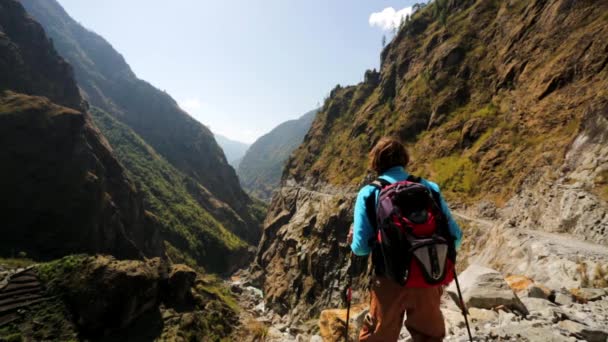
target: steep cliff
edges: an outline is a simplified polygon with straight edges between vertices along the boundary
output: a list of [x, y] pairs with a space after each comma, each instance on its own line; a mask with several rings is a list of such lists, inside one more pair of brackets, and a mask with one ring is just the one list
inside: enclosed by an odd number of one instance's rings
[[0, 151], [0, 185], [3, 189], [0, 209], [4, 222], [1, 229], [0, 254], [7, 256], [21, 252], [38, 259], [48, 259], [79, 252], [96, 253], [109, 253], [122, 258], [161, 255], [163, 250], [153, 218], [144, 211], [141, 197], [112, 153], [111, 147], [92, 122], [73, 78], [72, 69], [56, 52], [41, 26], [30, 18], [18, 2], [11, 0], [1, 0], [0, 6], [0, 143], [3, 147]]
[[314, 110], [305, 114], [298, 119], [285, 122], [276, 127], [268, 133], [264, 135], [254, 142], [250, 147], [240, 163], [238, 173], [242, 186], [252, 194], [263, 200], [267, 201], [271, 200], [273, 191], [278, 189], [281, 178], [282, 169], [293, 151], [301, 144], [312, 123], [318, 110]]
[[143, 198], [145, 207], [153, 213], [159, 223], [161, 235], [165, 240], [167, 254], [173, 261], [203, 266], [208, 272], [228, 273], [247, 264], [252, 256], [251, 247], [229, 230], [225, 226], [240, 227], [246, 226], [237, 214], [225, 203], [217, 200], [210, 192], [191, 178], [182, 174], [161, 156], [126, 125], [120, 122], [99, 108], [93, 107], [91, 113], [96, 124], [103, 132], [114, 148], [114, 153], [125, 167], [129, 176], [138, 186]]
[[[98, 107], [126, 125], [175, 168], [211, 193], [215, 200], [226, 203], [238, 218], [238, 221], [223, 221], [225, 227], [250, 244], [258, 243], [261, 232], [258, 211], [255, 204], [241, 188], [235, 171], [228, 163], [221, 149], [216, 142], [211, 131], [179, 108], [177, 104], [168, 94], [137, 78], [121, 55], [103, 38], [83, 27], [69, 16], [56, 0], [45, 1], [27, 0], [20, 0], [29, 13], [41, 23], [56, 46], [58, 51], [74, 68], [74, 74], [86, 100], [93, 106]], [[130, 170], [134, 175], [138, 170]], [[221, 222], [222, 217], [215, 217]], [[237, 222], [237, 225], [227, 224]], [[147, 209], [154, 212], [153, 208]]]
[[[603, 2], [559, 0], [459, 1], [450, 0], [434, 2], [415, 13], [382, 52], [380, 72], [367, 71], [363, 82], [355, 86], [335, 87], [317, 116], [303, 142], [288, 161], [283, 173], [282, 188], [271, 204], [253, 271], [254, 279], [263, 286], [267, 305], [281, 314], [290, 312], [294, 320], [312, 317], [338, 297], [339, 280], [345, 277], [343, 263], [349, 250], [344, 243], [351, 218], [352, 202], [357, 190], [367, 180], [366, 157], [370, 148], [383, 135], [395, 135], [406, 141], [412, 156], [411, 172], [438, 182], [450, 203], [463, 210], [487, 216], [499, 223], [505, 220], [513, 224], [511, 230], [502, 224], [496, 224], [496, 232], [523, 239], [516, 231], [528, 228], [571, 234], [566, 236], [605, 244], [608, 233], [606, 191], [605, 121], [608, 101], [608, 4]], [[494, 241], [493, 256], [480, 257], [481, 250], [470, 251], [475, 242], [469, 237], [462, 256], [478, 256], [480, 261], [493, 262], [505, 270], [530, 255], [501, 253], [500, 240], [487, 237], [486, 241]]]

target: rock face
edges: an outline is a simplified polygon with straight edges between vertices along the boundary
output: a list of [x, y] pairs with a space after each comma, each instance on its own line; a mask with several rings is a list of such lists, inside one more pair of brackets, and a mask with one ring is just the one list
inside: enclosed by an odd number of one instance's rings
[[[303, 188], [283, 186], [273, 201], [265, 226], [265, 230], [252, 271], [256, 283], [263, 286], [267, 306], [281, 315], [289, 313], [295, 318], [310, 317], [318, 315], [323, 309], [340, 297], [346, 283], [349, 249], [344, 243], [348, 232], [354, 194], [334, 192], [329, 188], [319, 191], [310, 191]], [[354, 289], [365, 289], [364, 280], [356, 278]]]
[[508, 226], [571, 234], [578, 239], [606, 245], [608, 241], [608, 208], [605, 203], [608, 198], [605, 178], [608, 173], [608, 100], [589, 109], [581, 131], [574, 141], [559, 169], [553, 173], [533, 174], [523, 190], [509, 201], [504, 211], [504, 216], [508, 221]]
[[31, 95], [38, 95], [45, 96], [53, 100], [57, 104], [72, 108], [81, 108], [81, 100], [78, 89], [74, 81], [72, 69], [68, 63], [59, 56], [55, 50], [51, 41], [49, 41], [42, 27], [35, 22], [31, 18], [27, 18], [21, 5], [16, 1], [3, 1], [0, 10], [0, 54], [4, 62], [0, 65], [2, 77], [0, 81], [0, 89], [10, 89], [16, 92]]
[[[91, 105], [99, 108], [127, 126], [157, 153], [178, 170], [180, 177], [188, 178], [213, 196], [213, 201], [220, 202], [231, 210], [231, 214], [213, 217], [240, 238], [250, 244], [257, 244], [261, 235], [259, 214], [254, 203], [241, 188], [235, 171], [229, 164], [210, 130], [184, 112], [168, 94], [137, 78], [121, 55], [103, 38], [83, 27], [66, 13], [57, 1], [19, 0], [29, 13], [40, 22], [54, 42], [59, 53], [73, 66], [76, 79], [85, 98]], [[145, 193], [148, 210], [158, 217], [164, 232], [171, 230], [174, 225], [162, 212], [157, 212], [154, 202], [163, 200]], [[177, 242], [178, 238], [187, 239], [186, 234], [172, 232], [163, 236], [176, 249], [188, 249]], [[154, 186], [155, 182], [150, 182], [139, 170], [127, 167], [139, 187], [143, 187], [142, 183], [148, 182]], [[111, 145], [129, 144], [129, 141], [115, 141]], [[163, 190], [159, 187], [150, 193], [157, 193]], [[128, 165], [127, 161], [121, 157], [122, 164]], [[103, 131], [108, 135], [112, 132]]]
[[[395, 135], [407, 142], [412, 155], [411, 172], [437, 182], [450, 203], [465, 208], [480, 208], [492, 222], [476, 230], [464, 231], [468, 239], [462, 251], [462, 263], [468, 259], [497, 269], [505, 274], [521, 274], [539, 280], [552, 289], [583, 286], [577, 261], [585, 260], [588, 277], [599, 266], [604, 273], [606, 226], [605, 124], [608, 89], [606, 3], [595, 4], [562, 0], [489, 2], [471, 1], [437, 1], [418, 11], [382, 52], [379, 81], [369, 72], [366, 82], [353, 86], [335, 88], [319, 112], [303, 142], [287, 161], [281, 184], [282, 188], [273, 198], [253, 270], [264, 289], [267, 305], [282, 314], [290, 313], [294, 319], [316, 316], [325, 307], [339, 306], [332, 279], [346, 279], [342, 261], [349, 248], [343, 245], [351, 219], [352, 202], [359, 187], [369, 181], [365, 156], [380, 136]], [[590, 240], [581, 251], [580, 241], [573, 242], [573, 236], [580, 240]], [[363, 290], [365, 277], [357, 277]], [[556, 236], [557, 231], [573, 235]]]
[[106, 257], [97, 257], [82, 263], [75, 274], [69, 273], [60, 285], [66, 301], [74, 314], [74, 318], [82, 331], [89, 336], [97, 336], [102, 335], [106, 332], [126, 327], [145, 312], [157, 306], [161, 297], [161, 279], [167, 279], [168, 272], [167, 265], [157, 258], [145, 262], [137, 261], [119, 261]]
[[[0, 286], [0, 320], [3, 328], [0, 332], [0, 340], [15, 340], [18, 336], [23, 340], [98, 340], [119, 341], [136, 339], [146, 341], [159, 340], [168, 341], [217, 341], [227, 338], [236, 324], [236, 312], [232, 303], [234, 299], [214, 280], [184, 265], [172, 265], [159, 258], [140, 260], [119, 260], [106, 256], [96, 256], [74, 255], [50, 262], [32, 266], [28, 269], [10, 273], [7, 286]], [[0, 283], [2, 283], [4, 274], [0, 273]]]
[[0, 253], [8, 257], [22, 251], [32, 257], [44, 259], [82, 252], [95, 253], [110, 253], [122, 258], [160, 255], [163, 250], [153, 219], [144, 213], [142, 199], [114, 156], [108, 143], [92, 122], [79, 95], [69, 65], [58, 56], [40, 25], [32, 20], [17, 1], [1, 0], [0, 5], [0, 47], [3, 51], [0, 66], [3, 75], [0, 98], [0, 142], [3, 147], [0, 153], [0, 185], [3, 189], [0, 211], [6, 222], [3, 226]]
[[252, 144], [244, 156], [238, 168], [238, 173], [241, 183], [245, 189], [262, 200], [269, 201], [271, 200], [273, 192], [278, 189], [284, 164], [292, 153], [299, 145], [308, 131], [319, 109], [308, 112], [296, 120], [291, 120], [281, 124], [268, 133], [261, 137]]

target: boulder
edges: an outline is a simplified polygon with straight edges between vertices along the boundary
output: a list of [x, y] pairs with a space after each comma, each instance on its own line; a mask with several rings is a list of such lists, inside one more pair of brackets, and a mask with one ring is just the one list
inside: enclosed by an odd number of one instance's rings
[[[81, 262], [78, 271], [67, 274], [58, 286], [62, 295], [66, 300], [79, 327], [84, 334], [94, 336], [101, 335], [127, 326], [144, 313], [158, 305], [161, 293], [161, 279], [166, 277], [167, 272], [165, 264], [158, 258], [150, 259], [145, 261], [125, 260], [120, 261], [108, 256], [89, 257]], [[58, 268], [67, 266], [58, 263]], [[65, 259], [65, 265], [71, 259]]]
[[534, 281], [528, 277], [521, 275], [512, 275], [505, 278], [506, 281], [513, 290], [518, 293], [525, 291], [531, 286], [534, 285]]
[[535, 318], [548, 320], [554, 323], [568, 318], [567, 314], [557, 305], [547, 300], [539, 298], [525, 297], [521, 299], [524, 304], [528, 310], [531, 319], [535, 319]]
[[[344, 341], [345, 325], [347, 310], [345, 309], [329, 309], [321, 312], [319, 322], [320, 334], [324, 341], [329, 342], [336, 341]], [[349, 341], [357, 341], [365, 316], [369, 311], [362, 305], [359, 305], [351, 307], [349, 333]]]
[[[514, 292], [501, 274], [495, 270], [474, 264], [466, 269], [459, 277], [464, 303], [469, 308], [492, 309], [502, 306], [518, 312], [523, 315], [527, 315], [528, 311], [525, 306]], [[458, 304], [459, 303], [457, 290], [454, 282], [448, 288], [448, 293], [453, 300]]]
[[572, 294], [570, 292], [563, 290], [556, 292], [554, 302], [560, 305], [565, 305], [572, 304], [574, 301]]
[[554, 301], [555, 299], [556, 294], [554, 290], [550, 290], [550, 289], [542, 285], [536, 284], [534, 284], [529, 287], [528, 286], [527, 293], [528, 297], [535, 298], [546, 299], [544, 300]]
[[188, 266], [181, 264], [171, 265], [169, 273], [167, 292], [167, 298], [170, 303], [179, 305], [183, 305], [192, 298], [192, 292], [191, 290], [194, 285], [196, 278], [196, 272]]
[[568, 332], [573, 336], [577, 338], [583, 339], [590, 342], [606, 342], [608, 339], [608, 331], [602, 329], [596, 328], [591, 327], [581, 323], [576, 322], [569, 320], [565, 320], [558, 323], [558, 327]]
[[571, 289], [570, 292], [573, 296], [574, 300], [580, 303], [586, 303], [590, 301], [595, 301], [600, 300], [603, 296], [608, 296], [608, 292], [606, 289], [588, 288], [578, 288], [576, 289]]

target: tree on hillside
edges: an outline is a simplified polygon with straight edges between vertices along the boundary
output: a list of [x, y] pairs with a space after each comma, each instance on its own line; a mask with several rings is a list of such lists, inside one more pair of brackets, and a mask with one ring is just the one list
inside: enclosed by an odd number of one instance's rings
[[386, 45], [386, 35], [383, 35], [382, 38], [382, 47], [383, 49]]
[[427, 6], [427, 4], [425, 3], [416, 3], [412, 6], [413, 12], [414, 13], [415, 13], [420, 10]]
[[446, 0], [435, 0], [433, 6], [433, 17], [438, 20], [441, 24], [445, 26], [447, 22], [448, 12], [448, 1]]

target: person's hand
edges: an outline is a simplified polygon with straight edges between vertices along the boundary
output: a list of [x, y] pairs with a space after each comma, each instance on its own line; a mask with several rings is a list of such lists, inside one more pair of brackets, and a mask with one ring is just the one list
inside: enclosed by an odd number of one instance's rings
[[350, 245], [351, 245], [353, 238], [353, 227], [352, 224], [349, 230], [349, 232], [347, 236], [347, 244]]

